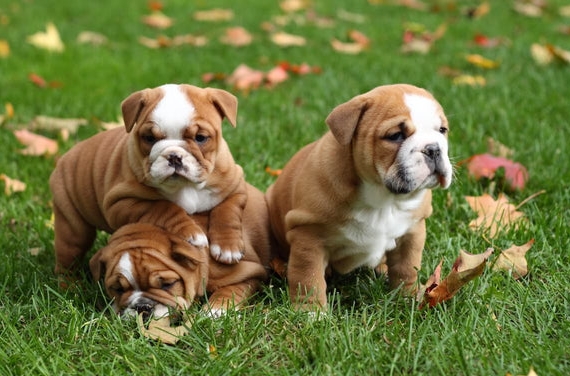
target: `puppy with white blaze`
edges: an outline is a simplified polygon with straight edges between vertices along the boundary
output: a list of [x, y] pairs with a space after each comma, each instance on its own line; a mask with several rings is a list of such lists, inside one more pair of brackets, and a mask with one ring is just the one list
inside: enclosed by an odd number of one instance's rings
[[320, 139], [302, 148], [286, 165], [274, 184], [267, 191], [272, 231], [278, 243], [280, 256], [288, 261], [287, 276], [292, 301], [297, 308], [310, 310], [327, 309], [325, 273], [330, 268], [340, 273], [348, 273], [361, 266], [375, 267], [386, 257], [389, 282], [392, 288], [403, 287], [404, 291], [412, 292], [415, 287], [426, 235], [425, 219], [432, 214], [431, 188], [449, 188], [452, 178], [452, 167], [448, 157], [448, 121], [441, 106], [429, 92], [411, 85], [397, 84], [378, 87], [334, 108], [325, 121], [331, 129]]
[[[225, 118], [235, 128], [237, 113], [237, 98], [230, 93], [219, 89], [171, 84], [132, 93], [121, 103], [125, 127], [102, 132], [77, 144], [60, 158], [50, 178], [55, 218], [55, 238], [56, 272], [61, 275], [75, 275], [85, 255], [92, 245], [98, 229], [110, 233], [129, 223], [148, 223], [156, 225], [198, 247], [208, 247], [213, 257], [221, 263], [233, 264], [241, 260], [245, 248], [242, 225], [242, 214], [247, 201], [247, 189], [242, 168], [236, 164], [222, 134], [222, 122]], [[205, 229], [194, 222], [193, 215], [207, 212], [210, 224]]]

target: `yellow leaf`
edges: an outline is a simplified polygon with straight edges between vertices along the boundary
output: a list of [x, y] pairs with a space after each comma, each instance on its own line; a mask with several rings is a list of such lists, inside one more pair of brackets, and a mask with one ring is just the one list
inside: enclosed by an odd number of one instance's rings
[[156, 11], [151, 14], [142, 18], [142, 22], [147, 25], [154, 28], [161, 29], [165, 29], [171, 27], [173, 23], [172, 19], [161, 12]]
[[459, 85], [480, 86], [484, 86], [486, 85], [486, 81], [484, 77], [477, 75], [478, 76], [465, 75], [463, 74], [456, 77], [454, 77], [453, 82], [454, 85]]
[[216, 22], [219, 21], [228, 21], [234, 18], [234, 14], [232, 10], [215, 8], [217, 9], [206, 10], [202, 11], [197, 11], [193, 14], [193, 18], [198, 21]]
[[336, 39], [332, 39], [331, 44], [332, 46], [335, 51], [347, 54], [353, 54], [353, 55], [361, 53], [365, 48], [366, 47], [359, 43], [345, 43], [340, 41]]
[[277, 45], [284, 47], [293, 46], [303, 46], [306, 44], [306, 40], [304, 37], [290, 34], [283, 32], [278, 32], [271, 35], [271, 41]]
[[470, 63], [476, 66], [487, 69], [494, 69], [498, 67], [499, 63], [495, 61], [486, 58], [480, 55], [476, 54], [470, 54], [466, 56], [466, 60]]
[[528, 271], [527, 261], [525, 257], [527, 251], [531, 248], [534, 243], [534, 239], [533, 239], [523, 245], [519, 246], [514, 245], [500, 253], [492, 269], [495, 271], [503, 270], [512, 271], [513, 278], [518, 279], [526, 275]]
[[535, 43], [531, 45], [531, 54], [535, 62], [540, 65], [547, 65], [551, 63], [554, 59], [553, 55], [547, 47], [539, 44]]
[[5, 58], [9, 56], [10, 54], [10, 48], [9, 44], [6, 40], [0, 39], [0, 58]]
[[27, 41], [31, 44], [38, 48], [40, 48], [55, 52], [64, 52], [64, 45], [61, 39], [58, 31], [54, 24], [50, 22], [46, 26], [46, 32], [38, 32], [30, 36], [28, 36]]
[[4, 186], [4, 191], [5, 195], [9, 196], [12, 194], [16, 192], [20, 192], [25, 191], [26, 188], [26, 184], [18, 180], [14, 179], [11, 178], [4, 174], [0, 174], [0, 180], [4, 181], [5, 187]]
[[308, 1], [306, 0], [284, 0], [279, 3], [280, 7], [284, 12], [289, 13], [296, 12], [305, 9], [308, 5]]

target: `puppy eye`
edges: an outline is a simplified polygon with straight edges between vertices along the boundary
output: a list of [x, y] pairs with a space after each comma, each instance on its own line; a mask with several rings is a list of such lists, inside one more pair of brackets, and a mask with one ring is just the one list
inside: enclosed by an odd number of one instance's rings
[[179, 280], [174, 280], [176, 281], [168, 282], [163, 282], [161, 286], [161, 289], [164, 290], [168, 290], [174, 286], [175, 284], [179, 282]]
[[112, 291], [118, 295], [125, 293], [125, 289], [121, 286], [120, 285], [118, 286], [114, 286], [110, 288]]
[[195, 142], [201, 145], [205, 143], [209, 140], [209, 137], [205, 135], [197, 134], [195, 137]]
[[386, 136], [385, 139], [392, 142], [400, 142], [404, 141], [405, 137], [405, 134], [402, 132], [396, 132], [396, 133]]
[[444, 127], [440, 127], [439, 132], [444, 135], [448, 133], [448, 128]]
[[141, 137], [144, 142], [149, 144], [152, 145], [157, 142], [157, 141], [156, 137], [151, 134], [146, 134]]

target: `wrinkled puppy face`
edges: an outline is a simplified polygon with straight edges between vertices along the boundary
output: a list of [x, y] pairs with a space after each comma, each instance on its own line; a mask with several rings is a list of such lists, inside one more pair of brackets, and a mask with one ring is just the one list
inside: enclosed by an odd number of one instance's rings
[[180, 310], [188, 308], [196, 297], [203, 295], [203, 287], [206, 282], [207, 264], [206, 250], [195, 247], [151, 225], [136, 224], [124, 226], [110, 238], [109, 244], [94, 255], [90, 262], [91, 271], [96, 280], [103, 279], [107, 294], [113, 299], [113, 309], [122, 316], [135, 316], [142, 312], [147, 317], [151, 315], [158, 317], [168, 315], [171, 310]]
[[359, 175], [365, 180], [382, 184], [391, 192], [397, 194], [406, 194], [428, 188], [442, 187], [447, 188], [451, 184], [452, 174], [452, 167], [448, 157], [448, 145], [447, 136], [449, 128], [448, 122], [441, 106], [427, 91], [413, 86], [400, 84], [379, 87], [335, 108], [327, 120], [331, 130], [339, 142], [352, 143], [354, 163]]
[[200, 189], [204, 187], [208, 176], [214, 169], [216, 154], [221, 138], [221, 125], [223, 118], [228, 118], [231, 124], [235, 126], [237, 107], [237, 99], [231, 94], [223, 90], [208, 88], [204, 89], [189, 85], [179, 85], [169, 84], [152, 89], [146, 89], [132, 94], [122, 102], [122, 110], [127, 130], [133, 134], [136, 143], [130, 145], [129, 156], [131, 163], [139, 164], [133, 168], [137, 176], [141, 176], [144, 183], [167, 192], [177, 191], [181, 187], [190, 186]]

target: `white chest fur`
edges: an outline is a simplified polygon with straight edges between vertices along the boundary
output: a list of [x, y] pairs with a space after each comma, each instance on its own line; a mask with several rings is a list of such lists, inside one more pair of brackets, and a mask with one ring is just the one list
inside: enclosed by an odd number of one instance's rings
[[329, 262], [339, 273], [347, 273], [361, 266], [375, 267], [379, 264], [386, 251], [395, 248], [397, 239], [406, 233], [417, 222], [412, 213], [422, 204], [425, 191], [416, 193], [412, 196], [393, 195], [384, 187], [364, 183], [359, 192], [359, 198], [354, 204], [351, 217], [339, 230], [336, 236], [332, 238], [328, 244], [329, 256]]
[[221, 201], [220, 195], [215, 192], [210, 190], [191, 187], [185, 187], [181, 189], [173, 192], [162, 192], [163, 196], [170, 201], [175, 203], [184, 209], [189, 214], [193, 214], [208, 211], [218, 205]]

